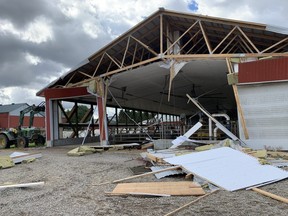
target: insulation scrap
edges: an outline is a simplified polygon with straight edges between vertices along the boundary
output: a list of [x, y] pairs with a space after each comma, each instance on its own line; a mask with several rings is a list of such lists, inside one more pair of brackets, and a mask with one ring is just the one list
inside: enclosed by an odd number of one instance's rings
[[213, 144], [210, 144], [201, 146], [195, 148], [195, 151], [204, 151], [212, 149], [214, 146]]
[[78, 147], [69, 151], [67, 154], [69, 156], [81, 156], [89, 154], [93, 154], [94, 153], [103, 151], [103, 149], [95, 149], [91, 147], [85, 146], [82, 146]]
[[8, 156], [0, 156], [0, 169], [9, 168], [15, 166], [15, 165], [12, 159]]

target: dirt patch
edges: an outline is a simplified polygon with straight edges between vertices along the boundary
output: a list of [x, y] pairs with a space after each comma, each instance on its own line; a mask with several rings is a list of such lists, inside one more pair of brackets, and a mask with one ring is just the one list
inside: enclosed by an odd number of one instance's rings
[[[27, 183], [32, 182], [45, 181], [44, 187], [26, 188], [27, 189], [15, 188], [5, 189], [0, 191], [0, 215], [29, 215], [33, 216], [44, 215], [48, 216], [63, 215], [133, 215], [137, 216], [148, 215], [163, 215], [197, 198], [193, 196], [158, 197], [156, 198], [107, 196], [104, 192], [111, 192], [115, 186], [114, 184], [106, 184], [98, 186], [92, 186], [95, 185], [127, 177], [132, 175], [130, 168], [146, 164], [140, 159], [140, 153], [144, 150], [126, 150], [110, 151], [77, 157], [69, 157], [65, 154], [74, 147], [69, 147], [59, 147], [43, 149], [29, 149], [28, 153], [41, 152], [43, 156], [34, 162], [26, 164], [19, 164], [12, 168], [0, 170], [0, 184], [7, 183]], [[220, 191], [209, 196], [188, 207], [177, 213], [177, 215], [251, 215], [271, 215], [286, 216], [288, 212], [287, 204], [265, 197], [253, 191], [248, 191], [243, 190], [234, 192]], [[288, 180], [283, 181], [262, 187], [265, 190], [287, 198], [288, 196]], [[185, 179], [181, 176], [175, 177], [170, 177], [159, 180], [152, 176], [147, 176], [142, 178], [130, 180], [130, 182], [165, 181], [181, 181]], [[7, 155], [14, 150], [1, 150], [0, 155]]]

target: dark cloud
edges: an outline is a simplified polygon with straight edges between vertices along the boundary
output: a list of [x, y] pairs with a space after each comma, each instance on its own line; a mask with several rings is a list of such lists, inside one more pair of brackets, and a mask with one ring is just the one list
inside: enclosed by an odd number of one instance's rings
[[[31, 93], [24, 93], [24, 90], [34, 92], [39, 90], [48, 85], [51, 80], [60, 76], [67, 71], [108, 43], [113, 39], [126, 31], [159, 8], [164, 7], [167, 9], [187, 12], [192, 9], [198, 11], [203, 8], [203, 1], [207, 3], [207, 8], [214, 13], [209, 15], [223, 16], [228, 15], [236, 8], [242, 9], [244, 4], [249, 9], [254, 10], [255, 18], [251, 21], [267, 20], [275, 23], [280, 16], [287, 17], [287, 1], [275, 0], [283, 2], [282, 6], [273, 5], [273, 10], [270, 8], [271, 2], [266, 0], [262, 2], [244, 0], [245, 4], [235, 0], [223, 1], [186, 0], [176, 1], [172, 0], [158, 1], [147, 0], [147, 1], [140, 0], [126, 1], [121, 2], [116, 0], [103, 1], [97, 0], [90, 1], [86, 0], [7, 0], [0, 0], [0, 93], [0, 102], [12, 100], [11, 102], [17, 103], [26, 99], [40, 101], [37, 97], [31, 99]], [[27, 55], [33, 56], [40, 61], [31, 65], [27, 59]], [[42, 38], [39, 36], [46, 31], [46, 37]], [[41, 24], [36, 29], [32, 29], [39, 23]], [[15, 87], [19, 90], [10, 90]], [[276, 23], [280, 25], [284, 23]]]
[[27, 1], [19, 0], [1, 0], [0, 3], [0, 18], [5, 19], [7, 19], [13, 22], [13, 24], [17, 26], [17, 28], [20, 28], [31, 22], [35, 17], [45, 15], [51, 13], [52, 15], [51, 7], [47, 7], [48, 4], [49, 6], [49, 1], [43, 0], [31, 0]]

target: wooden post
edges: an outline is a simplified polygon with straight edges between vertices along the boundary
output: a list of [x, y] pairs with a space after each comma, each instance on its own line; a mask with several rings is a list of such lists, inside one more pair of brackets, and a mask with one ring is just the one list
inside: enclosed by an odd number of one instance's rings
[[[232, 86], [235, 98], [238, 111], [240, 115], [240, 119], [242, 128], [244, 132], [245, 139], [249, 139], [248, 129], [247, 131], [246, 123], [243, 112], [240, 102], [238, 92], [237, 86], [234, 83]], [[228, 58], [226, 58], [226, 61], [229, 73], [231, 74], [232, 72], [232, 70], [230, 62]]]

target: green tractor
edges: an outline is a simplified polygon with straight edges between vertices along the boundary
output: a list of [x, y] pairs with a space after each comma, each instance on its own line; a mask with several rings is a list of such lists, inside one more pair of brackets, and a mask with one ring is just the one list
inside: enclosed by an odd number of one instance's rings
[[[16, 129], [11, 129], [8, 131], [4, 131], [0, 132], [0, 149], [8, 148], [12, 145], [14, 145], [19, 148], [25, 148], [29, 146], [29, 143], [35, 143], [36, 146], [41, 146], [45, 144], [46, 139], [41, 133], [40, 129], [39, 129], [32, 127], [34, 118], [34, 115], [41, 112], [45, 111], [44, 101], [37, 106], [33, 105], [28, 107], [21, 111], [20, 110], [19, 123], [18, 130]], [[25, 114], [27, 113], [30, 112], [30, 116], [29, 127], [27, 128], [22, 128], [23, 123]]]

